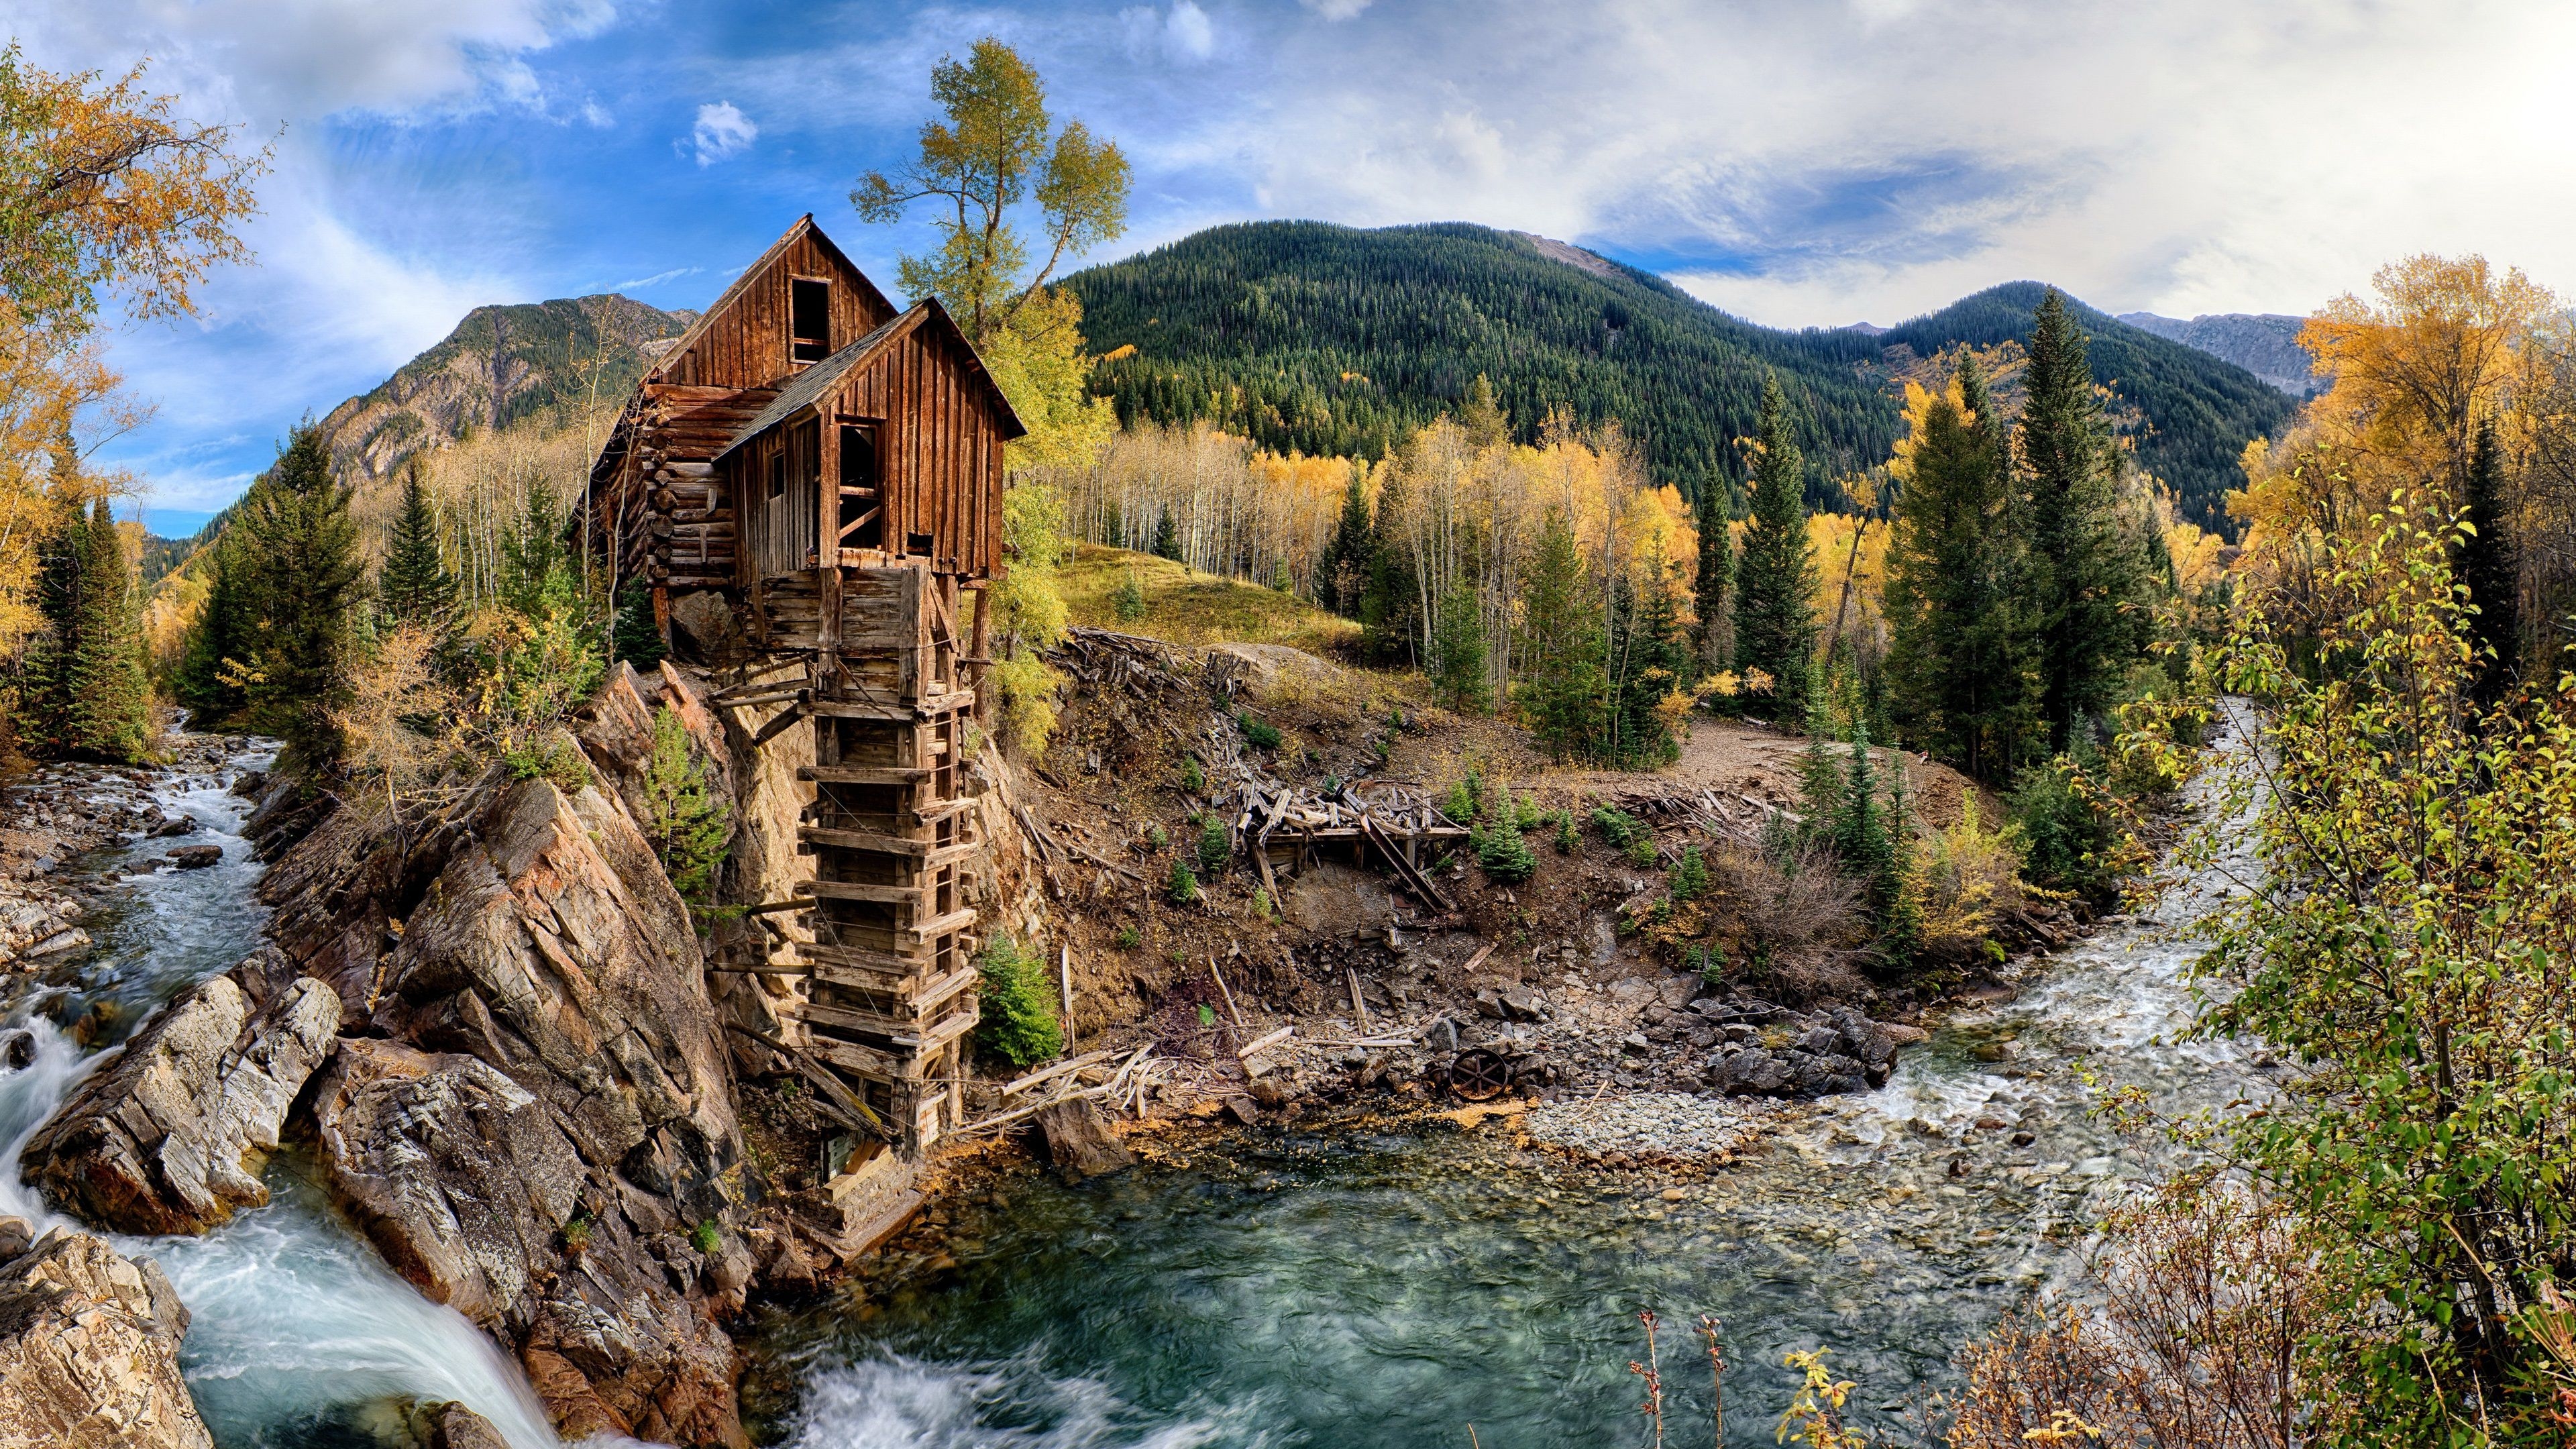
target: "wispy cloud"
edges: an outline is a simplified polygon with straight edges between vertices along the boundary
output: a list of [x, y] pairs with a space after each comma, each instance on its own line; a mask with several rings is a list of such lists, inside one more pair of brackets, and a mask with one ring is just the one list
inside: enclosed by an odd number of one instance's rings
[[690, 139], [697, 165], [705, 167], [738, 155], [750, 148], [759, 135], [759, 127], [729, 100], [699, 105]]
[[609, 285], [612, 291], [625, 292], [648, 289], [684, 277], [699, 274], [704, 268], [697, 266], [685, 266], [662, 271], [648, 276], [615, 282]]

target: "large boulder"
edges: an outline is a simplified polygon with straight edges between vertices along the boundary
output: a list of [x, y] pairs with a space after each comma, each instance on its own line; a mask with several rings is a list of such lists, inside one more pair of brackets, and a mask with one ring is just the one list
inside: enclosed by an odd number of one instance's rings
[[21, 1169], [52, 1204], [97, 1226], [128, 1233], [204, 1233], [243, 1208], [266, 1204], [269, 1194], [255, 1172], [259, 1157], [277, 1147], [282, 1121], [309, 1076], [332, 1050], [342, 1002], [328, 983], [303, 977], [270, 992], [266, 963], [256, 960], [233, 973], [210, 979], [158, 1015], [106, 1067], [92, 1074], [28, 1143]]
[[302, 969], [335, 982], [358, 1002], [343, 1029], [385, 1044], [358, 1049], [316, 1096], [328, 1180], [389, 1261], [426, 1292], [455, 1303], [519, 1355], [567, 1438], [607, 1431], [678, 1444], [740, 1444], [730, 1341], [715, 1320], [742, 1300], [749, 1207], [763, 1189], [743, 1155], [722, 1028], [707, 996], [693, 924], [605, 769], [581, 788], [493, 769], [431, 816], [393, 825], [345, 809], [315, 830], [262, 879], [279, 942]]
[[212, 1449], [213, 1442], [182, 1379], [177, 1355], [189, 1318], [174, 1289], [155, 1264], [127, 1259], [100, 1237], [57, 1229], [29, 1246], [24, 1222], [0, 1219], [0, 1315], [0, 1449]]

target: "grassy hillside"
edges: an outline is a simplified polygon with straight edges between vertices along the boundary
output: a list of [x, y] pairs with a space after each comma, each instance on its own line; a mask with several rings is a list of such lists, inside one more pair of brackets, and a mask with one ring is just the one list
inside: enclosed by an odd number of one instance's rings
[[[1777, 369], [1804, 412], [1803, 439], [1816, 479], [1882, 462], [1898, 429], [1889, 348], [1927, 354], [1945, 343], [2026, 336], [2039, 284], [2009, 283], [1877, 336], [1846, 329], [1790, 332], [1756, 326], [1701, 303], [1660, 279], [1556, 242], [1463, 224], [1361, 230], [1305, 221], [1218, 226], [1149, 253], [1075, 274], [1091, 344], [1109, 357], [1094, 378], [1127, 420], [1214, 421], [1278, 450], [1380, 456], [1410, 429], [1456, 404], [1479, 372], [1490, 377], [1518, 427], [1533, 431], [1552, 408], [1590, 424], [1616, 419], [1641, 441], [1656, 477], [1694, 492], [1709, 475], [1740, 475], [1734, 439], [1752, 432], [1763, 369]], [[2140, 460], [2176, 488], [2197, 518], [2214, 522], [2243, 442], [2283, 426], [2292, 404], [2241, 369], [2086, 309], [2084, 323], [2096, 336], [2095, 372], [2145, 415]]]
[[[1288, 645], [1327, 656], [1356, 638], [1360, 627], [1294, 595], [1193, 570], [1156, 556], [1086, 543], [1059, 569], [1059, 581], [1071, 622], [1192, 645], [1226, 642]], [[1120, 619], [1118, 596], [1132, 574], [1147, 604], [1141, 617]]]

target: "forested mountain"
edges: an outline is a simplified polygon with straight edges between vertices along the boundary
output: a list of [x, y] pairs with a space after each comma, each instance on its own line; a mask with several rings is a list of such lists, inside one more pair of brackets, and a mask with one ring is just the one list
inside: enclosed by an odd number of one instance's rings
[[444, 339], [411, 360], [370, 392], [339, 404], [321, 423], [324, 441], [340, 474], [357, 481], [379, 479], [420, 448], [453, 441], [469, 428], [495, 429], [563, 402], [592, 396], [610, 405], [621, 399], [653, 358], [679, 336], [696, 314], [663, 311], [615, 293], [475, 309]]
[[2121, 321], [2243, 367], [2293, 397], [2304, 398], [2322, 390], [2325, 383], [2312, 372], [2311, 357], [2297, 341], [2306, 319], [2284, 314], [2202, 314], [2186, 321], [2144, 312], [2119, 314]]
[[[1890, 382], [1895, 361], [1957, 341], [1988, 343], [2027, 335], [2040, 284], [2009, 283], [1879, 334], [1857, 329], [1785, 331], [1757, 326], [1702, 303], [1659, 278], [1560, 243], [1461, 223], [1364, 230], [1313, 222], [1263, 222], [1216, 227], [1145, 254], [1077, 273], [1067, 281], [1084, 301], [1089, 342], [1107, 357], [1094, 379], [1127, 420], [1212, 420], [1283, 452], [1381, 454], [1409, 430], [1457, 403], [1477, 374], [1487, 375], [1518, 428], [1533, 430], [1552, 408], [1568, 408], [1581, 423], [1617, 420], [1641, 441], [1656, 476], [1693, 494], [1711, 472], [1740, 479], [1742, 462], [1732, 440], [1752, 432], [1765, 368], [1777, 370], [1792, 399], [1814, 489], [1828, 476], [1882, 462], [1899, 428]], [[2293, 405], [2248, 372], [2082, 308], [2096, 374], [2144, 414], [2139, 459], [2174, 487], [2196, 519], [2215, 525], [2243, 442], [2283, 426]]]

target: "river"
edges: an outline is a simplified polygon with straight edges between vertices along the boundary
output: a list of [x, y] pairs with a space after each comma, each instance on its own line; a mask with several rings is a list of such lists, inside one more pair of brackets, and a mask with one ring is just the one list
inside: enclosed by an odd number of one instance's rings
[[[341, 1223], [290, 1153], [271, 1164], [272, 1201], [202, 1238], [118, 1238], [120, 1250], [159, 1261], [193, 1315], [182, 1359], [192, 1395], [223, 1449], [338, 1449], [382, 1445], [409, 1399], [459, 1400], [491, 1420], [516, 1449], [552, 1449], [558, 1442], [515, 1366], [460, 1314], [425, 1300]], [[226, 788], [241, 771], [268, 767], [270, 756], [261, 750], [235, 756], [220, 775], [169, 777], [153, 792], [166, 813], [185, 814], [199, 826], [194, 833], [97, 853], [78, 867], [125, 877], [125, 888], [85, 924], [95, 943], [43, 969], [23, 996], [5, 1004], [6, 1020], [35, 1030], [40, 1045], [31, 1066], [0, 1077], [0, 1141], [6, 1141], [8, 1170], [0, 1175], [0, 1211], [44, 1226], [65, 1221], [21, 1182], [16, 1164], [26, 1141], [96, 1060], [61, 1029], [104, 1003], [114, 1026], [99, 1044], [119, 1039], [157, 1006], [236, 964], [258, 946], [266, 914], [253, 892], [261, 868], [239, 833], [248, 804]], [[221, 863], [193, 871], [148, 871], [149, 859], [184, 844], [219, 844]]]
[[[2076, 1061], [2182, 1109], [2263, 1090], [2261, 1063], [2227, 1044], [2176, 1042], [2192, 1007], [2181, 980], [2208, 880], [2179, 881], [2148, 917], [2116, 923], [2031, 971], [2015, 999], [1953, 1012], [1880, 1091], [1780, 1113], [1758, 1149], [1669, 1201], [1660, 1180], [1607, 1178], [1513, 1146], [1503, 1128], [1370, 1133], [1251, 1131], [1199, 1140], [1174, 1160], [1070, 1190], [1033, 1171], [959, 1204], [936, 1261], [880, 1266], [814, 1304], [761, 1314], [745, 1394], [762, 1435], [809, 1449], [1141, 1449], [1470, 1445], [1491, 1449], [1642, 1444], [1639, 1308], [1659, 1313], [1672, 1441], [1707, 1442], [1708, 1366], [1689, 1323], [1704, 1312], [1721, 1320], [1730, 1445], [1767, 1444], [1791, 1384], [1778, 1359], [1790, 1348], [1829, 1346], [1868, 1416], [1891, 1422], [1947, 1377], [1956, 1345], [2075, 1260], [2090, 1206], [2164, 1169], [2155, 1144], [2123, 1139], [2092, 1117]], [[420, 1298], [339, 1222], [289, 1153], [270, 1166], [274, 1201], [206, 1237], [122, 1241], [165, 1266], [194, 1315], [183, 1364], [196, 1399], [225, 1449], [381, 1445], [406, 1399], [458, 1399], [492, 1420], [518, 1449], [557, 1443], [515, 1368], [460, 1315]], [[39, 1033], [36, 1062], [0, 1079], [0, 1211], [58, 1222], [16, 1178], [17, 1151], [93, 1059], [57, 1028], [106, 1000], [123, 1026], [253, 950], [264, 920], [231, 776], [268, 761], [245, 753], [220, 776], [171, 779], [156, 793], [199, 831], [103, 854], [89, 868], [128, 872], [128, 888], [87, 924], [96, 943], [46, 971], [6, 1015]], [[223, 862], [198, 872], [143, 872], [139, 864], [179, 843], [219, 843]]]
[[2093, 1209], [2170, 1168], [2162, 1142], [2123, 1138], [2097, 1116], [2077, 1063], [2179, 1111], [2266, 1092], [2261, 1056], [2231, 1044], [2179, 1040], [2194, 1011], [2183, 973], [2199, 950], [2190, 929], [2242, 856], [2206, 876], [2171, 881], [2156, 906], [2031, 967], [2014, 999], [1951, 1012], [1876, 1093], [1799, 1106], [1779, 1116], [1756, 1149], [1670, 1202], [1661, 1180], [1606, 1178], [1515, 1147], [1499, 1129], [1326, 1136], [1254, 1129], [1186, 1151], [1181, 1160], [1068, 1189], [1033, 1170], [955, 1212], [939, 1258], [763, 1321], [746, 1399], [764, 1433], [805, 1449], [1180, 1449], [1184, 1446], [1537, 1449], [1645, 1444], [1639, 1309], [1660, 1315], [1667, 1432], [1675, 1444], [1710, 1442], [1710, 1366], [1691, 1324], [1703, 1313], [1720, 1320], [1729, 1446], [1768, 1445], [1793, 1388], [1784, 1352], [1825, 1346], [1866, 1421], [1901, 1432], [1930, 1394], [1953, 1384], [1953, 1351], [2038, 1286], [2076, 1267]]

